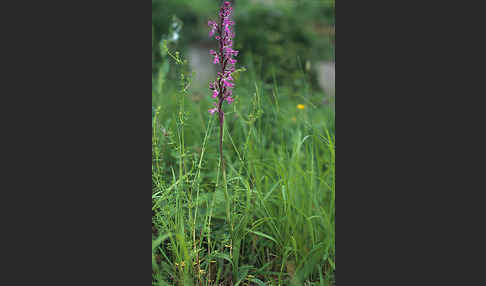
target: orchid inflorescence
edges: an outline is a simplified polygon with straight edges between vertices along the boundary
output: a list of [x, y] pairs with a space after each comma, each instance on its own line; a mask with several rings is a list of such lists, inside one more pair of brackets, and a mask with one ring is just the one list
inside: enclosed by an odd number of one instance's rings
[[232, 8], [229, 1], [225, 1], [219, 12], [219, 23], [212, 21], [208, 21], [208, 26], [210, 27], [209, 36], [212, 37], [216, 34], [215, 38], [219, 43], [219, 51], [214, 51], [212, 48], [209, 52], [213, 59], [213, 64], [219, 64], [221, 68], [221, 71], [217, 73], [217, 77], [216, 81], [210, 83], [209, 87], [212, 92], [211, 97], [218, 100], [214, 104], [216, 108], [209, 109], [210, 114], [217, 112], [222, 116], [222, 105], [225, 100], [230, 105], [234, 100], [232, 96], [232, 89], [234, 86], [232, 74], [235, 70], [236, 59], [232, 58], [238, 55], [238, 51], [232, 49], [233, 39], [235, 35], [231, 28], [235, 22], [231, 20]]

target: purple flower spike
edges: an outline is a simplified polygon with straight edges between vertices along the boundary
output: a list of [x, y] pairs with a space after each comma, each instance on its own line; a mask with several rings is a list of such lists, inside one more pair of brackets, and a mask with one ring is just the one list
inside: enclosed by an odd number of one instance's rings
[[225, 101], [229, 104], [235, 101], [232, 95], [232, 89], [234, 86], [232, 74], [235, 70], [235, 65], [237, 61], [234, 57], [238, 56], [238, 51], [233, 49], [233, 39], [235, 34], [231, 27], [236, 23], [231, 18], [233, 9], [229, 1], [225, 1], [219, 11], [219, 21], [208, 21], [208, 25], [210, 29], [209, 33], [210, 37], [216, 34], [215, 38], [218, 42], [219, 51], [209, 50], [210, 55], [213, 56], [213, 63], [218, 65], [222, 68], [217, 74], [216, 81], [209, 83], [209, 87], [212, 92], [212, 97], [218, 100], [214, 103], [216, 107], [209, 110], [212, 115], [217, 111], [220, 115], [220, 124], [222, 124], [223, 113], [222, 108], [223, 102]]
[[232, 49], [235, 34], [232, 30], [232, 27], [235, 23], [231, 20], [232, 10], [231, 4], [229, 1], [225, 1], [219, 11], [219, 20], [217, 24], [215, 21], [209, 21], [207, 25], [211, 28], [209, 34], [211, 38], [216, 32], [217, 34], [215, 38], [218, 42], [219, 51], [209, 50], [210, 54], [214, 56], [213, 63], [218, 64], [221, 69], [217, 74], [216, 81], [209, 84], [210, 90], [213, 90], [213, 98], [217, 99], [217, 102], [214, 102], [215, 108], [210, 109], [207, 111], [211, 114], [218, 113], [219, 125], [219, 141], [220, 167], [225, 175], [225, 168], [223, 152], [223, 139], [224, 111], [222, 107], [225, 100], [230, 105], [234, 100], [232, 96], [232, 89], [234, 86], [232, 75], [235, 70], [235, 66], [236, 60], [232, 58], [238, 55], [238, 51]]

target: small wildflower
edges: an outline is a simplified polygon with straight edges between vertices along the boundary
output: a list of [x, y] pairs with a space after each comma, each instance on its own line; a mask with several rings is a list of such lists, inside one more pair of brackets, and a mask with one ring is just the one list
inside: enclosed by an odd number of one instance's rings
[[217, 64], [220, 63], [218, 53], [215, 51], [211, 49], [209, 52], [213, 57], [214, 55], [213, 64]]
[[305, 105], [301, 104], [299, 104], [298, 103], [297, 108], [301, 110], [305, 109]]
[[211, 108], [213, 109], [209, 109], [208, 112], [211, 114], [213, 114], [219, 110], [216, 108]]
[[223, 84], [225, 87], [229, 87], [230, 88], [234, 86], [234, 84], [230, 82], [226, 79], [223, 79]]
[[211, 29], [210, 30], [209, 35], [211, 38], [214, 34], [217, 28], [217, 23], [213, 21], [208, 21], [208, 25]]

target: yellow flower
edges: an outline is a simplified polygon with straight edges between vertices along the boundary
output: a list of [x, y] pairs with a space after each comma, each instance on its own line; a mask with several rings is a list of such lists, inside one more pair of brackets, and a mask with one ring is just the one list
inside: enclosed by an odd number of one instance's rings
[[303, 110], [305, 107], [306, 106], [302, 104], [298, 104], [297, 107], [298, 109]]

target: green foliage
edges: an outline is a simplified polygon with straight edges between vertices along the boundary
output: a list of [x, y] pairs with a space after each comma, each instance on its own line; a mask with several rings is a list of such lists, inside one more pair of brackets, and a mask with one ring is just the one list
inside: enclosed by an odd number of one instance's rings
[[[335, 252], [334, 233], [334, 199], [335, 195], [334, 154], [334, 117], [332, 111], [320, 103], [319, 96], [306, 98], [292, 94], [275, 82], [270, 86], [260, 80], [254, 69], [250, 68], [235, 80], [236, 103], [226, 107], [224, 144], [227, 169], [227, 184], [222, 183], [219, 174], [217, 117], [209, 115], [210, 101], [185, 92], [190, 77], [180, 54], [168, 49], [167, 53], [173, 70], [183, 75], [176, 81], [170, 81], [153, 97], [152, 172], [152, 269], [154, 285], [224, 285], [333, 285]], [[304, 110], [297, 109], [296, 104], [305, 104]]]
[[[304, 78], [302, 63], [311, 62], [320, 56], [314, 51], [318, 50], [323, 56], [331, 53], [325, 49], [329, 49], [329, 45], [324, 45], [320, 49], [316, 49], [317, 42], [316, 36], [311, 29], [302, 29], [303, 25], [298, 22], [298, 18], [291, 13], [282, 12], [281, 10], [259, 8], [255, 8], [244, 14], [240, 12], [238, 15], [236, 30], [237, 35], [236, 40], [236, 49], [241, 50], [243, 62], [247, 62], [251, 56], [261, 68], [261, 76], [264, 81], [268, 83], [272, 82], [274, 72], [278, 82], [285, 82], [287, 86], [291, 86], [296, 89], [303, 88], [303, 76]], [[313, 88], [317, 88], [316, 73], [309, 68], [306, 72]]]
[[[259, 75], [267, 84], [272, 82], [274, 73], [278, 82], [297, 90], [304, 88], [304, 78], [307, 80], [310, 88], [317, 89], [318, 85], [314, 69], [304, 67], [315, 64], [318, 60], [334, 60], [334, 36], [332, 30], [335, 22], [334, 13], [334, 1], [316, 1], [312, 0], [290, 1], [275, 1], [275, 6], [265, 5], [247, 0], [237, 0], [234, 6], [236, 27], [235, 48], [240, 51], [239, 64], [246, 65], [253, 60], [260, 69]], [[208, 33], [207, 20], [217, 18], [218, 5], [222, 1], [214, 0], [152, 0], [152, 19], [155, 43], [160, 41], [160, 36], [170, 28], [170, 20], [173, 15], [177, 15], [184, 23], [185, 28], [180, 39], [181, 47], [185, 47], [190, 42], [208, 42]], [[156, 58], [155, 61], [158, 65], [160, 59]]]
[[218, 11], [218, 6], [219, 2], [214, 0], [152, 0], [152, 24], [154, 28], [155, 40], [157, 42], [161, 40], [160, 35], [169, 30], [172, 21], [171, 18], [175, 15], [177, 15], [187, 28], [181, 36], [181, 41], [183, 45], [187, 44], [188, 42], [200, 39], [206, 39], [207, 32], [201, 33], [202, 29], [207, 28], [207, 19], [211, 16], [213, 16], [215, 11]]

